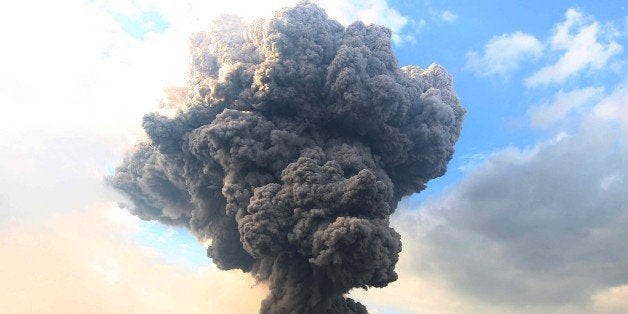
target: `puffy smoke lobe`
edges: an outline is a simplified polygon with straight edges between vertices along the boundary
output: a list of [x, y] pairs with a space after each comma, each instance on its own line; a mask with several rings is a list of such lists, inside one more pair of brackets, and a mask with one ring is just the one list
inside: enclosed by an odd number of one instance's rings
[[342, 296], [354, 287], [383, 287], [397, 278], [394, 268], [401, 250], [400, 235], [389, 226], [389, 218], [401, 197], [423, 190], [427, 181], [444, 174], [460, 132], [465, 112], [453, 90], [450, 77], [442, 67], [433, 64], [426, 70], [413, 66], [399, 68], [391, 47], [391, 31], [384, 27], [356, 22], [345, 29], [314, 4], [305, 3], [275, 14], [274, 19], [257, 21], [248, 25], [236, 17], [225, 17], [215, 23], [210, 30], [194, 34], [191, 39], [190, 93], [187, 104], [172, 119], [152, 113], [144, 117], [143, 126], [150, 139], [149, 143], [140, 143], [127, 157], [110, 180], [112, 185], [126, 194], [131, 202], [129, 210], [140, 218], [189, 228], [199, 239], [212, 239], [208, 254], [219, 268], [249, 271], [270, 286], [270, 295], [262, 302], [261, 313], [366, 313], [366, 307]]

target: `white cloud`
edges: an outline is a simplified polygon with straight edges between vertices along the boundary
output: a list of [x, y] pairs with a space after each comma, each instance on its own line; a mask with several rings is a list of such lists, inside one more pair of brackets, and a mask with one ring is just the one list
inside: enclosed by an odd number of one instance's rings
[[139, 120], [142, 115], [156, 106], [163, 86], [184, 83], [187, 60], [187, 37], [168, 31], [162, 34], [149, 34], [142, 41], [126, 34], [113, 16], [81, 1], [69, 1], [55, 2], [23, 1], [0, 8], [0, 34], [4, 38], [3, 56], [0, 60], [0, 66], [3, 70], [0, 74], [0, 97], [4, 102], [3, 113], [0, 117], [0, 129], [47, 129], [51, 128], [71, 130], [79, 127], [91, 130], [95, 133], [120, 137], [139, 131]]
[[607, 190], [613, 185], [620, 183], [624, 180], [624, 178], [623, 174], [618, 173], [614, 173], [601, 179], [599, 184], [601, 189], [603, 190]]
[[467, 67], [475, 72], [478, 76], [507, 76], [519, 67], [521, 63], [530, 58], [536, 58], [540, 57], [543, 51], [543, 44], [532, 35], [520, 32], [515, 32], [494, 37], [485, 45], [483, 53], [472, 51], [467, 53]]
[[628, 82], [623, 82], [615, 91], [600, 101], [594, 109], [593, 114], [594, 118], [610, 121], [617, 121], [623, 126], [625, 134], [628, 138]]
[[540, 106], [532, 108], [530, 112], [532, 126], [537, 127], [547, 127], [565, 118], [568, 114], [592, 101], [595, 97], [599, 96], [603, 93], [604, 89], [603, 87], [586, 87], [565, 92], [561, 90], [555, 95], [550, 103]]
[[137, 217], [131, 214], [128, 210], [121, 208], [116, 204], [112, 204], [112, 206], [103, 212], [105, 220], [115, 226], [128, 232], [136, 232], [140, 231], [141, 227], [141, 220]]
[[[569, 77], [587, 69], [600, 70], [607, 65], [611, 57], [622, 51], [622, 46], [614, 40], [614, 33], [613, 29], [587, 17], [582, 13], [574, 9], [569, 9], [565, 15], [565, 21], [557, 25], [551, 40], [551, 50], [556, 51], [562, 51], [562, 54], [555, 64], [544, 67], [526, 79], [525, 84], [530, 87], [539, 85], [564, 82]], [[600, 37], [607, 37], [605, 41]]]
[[365, 1], [351, 0], [345, 0], [341, 1], [333, 0], [314, 0], [313, 2], [319, 5], [324, 9], [330, 17], [336, 19], [345, 26], [357, 20], [361, 20], [367, 24], [371, 23], [385, 26], [391, 29], [393, 34], [392, 38], [395, 44], [401, 44], [407, 42], [412, 42], [414, 39], [413, 34], [405, 33], [404, 30], [410, 21], [409, 17], [402, 15], [399, 11], [389, 6], [386, 0], [369, 0]]
[[444, 11], [440, 14], [440, 18], [444, 21], [448, 23], [454, 23], [457, 21], [458, 17], [454, 12], [447, 10], [445, 11]]

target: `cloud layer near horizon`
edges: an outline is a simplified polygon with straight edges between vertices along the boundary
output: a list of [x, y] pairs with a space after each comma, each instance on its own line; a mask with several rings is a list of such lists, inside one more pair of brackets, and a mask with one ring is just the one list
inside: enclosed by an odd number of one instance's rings
[[182, 270], [178, 267], [160, 262], [156, 251], [148, 247], [142, 247], [132, 242], [132, 226], [110, 218], [110, 211], [116, 209], [104, 206], [78, 212], [65, 213], [40, 224], [19, 223], [3, 228], [0, 240], [0, 258], [3, 262], [4, 271], [0, 273], [0, 282], [9, 283], [0, 285], [0, 305], [5, 313], [200, 313], [251, 313], [257, 309], [259, 302], [266, 293], [264, 286], [258, 285], [246, 275], [238, 271], [222, 272], [211, 266], [195, 270]]

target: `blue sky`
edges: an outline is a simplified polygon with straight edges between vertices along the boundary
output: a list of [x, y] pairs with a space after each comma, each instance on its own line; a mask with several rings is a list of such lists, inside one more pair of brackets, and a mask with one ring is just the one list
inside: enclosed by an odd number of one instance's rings
[[[403, 235], [404, 251], [398, 269], [401, 279], [390, 287], [351, 294], [379, 313], [523, 313], [550, 312], [573, 313], [618, 313], [628, 311], [628, 279], [624, 223], [628, 221], [628, 201], [622, 192], [628, 189], [626, 136], [628, 132], [628, 88], [627, 65], [628, 3], [620, 1], [313, 1], [345, 25], [356, 19], [386, 25], [393, 30], [394, 47], [400, 66], [442, 64], [453, 77], [455, 89], [468, 114], [446, 176], [429, 182], [426, 191], [403, 200], [392, 224]], [[214, 4], [208, 1], [89, 1], [69, 0], [54, 4], [37, 1], [0, 5], [1, 33], [8, 43], [0, 58], [0, 98], [5, 114], [0, 119], [1, 159], [0, 176], [7, 179], [0, 191], [0, 231], [35, 247], [47, 238], [57, 239], [63, 253], [88, 244], [68, 241], [64, 223], [98, 227], [99, 214], [75, 217], [81, 212], [105, 213], [108, 237], [90, 232], [94, 244], [117, 239], [128, 247], [151, 251], [139, 262], [124, 255], [119, 242], [106, 242], [111, 257], [119, 257], [121, 268], [143, 272], [138, 263], [151, 270], [158, 265], [181, 269], [174, 282], [189, 284], [199, 270], [210, 271], [209, 280], [238, 280], [240, 274], [218, 275], [205, 254], [205, 249], [187, 230], [140, 221], [114, 206], [120, 196], [101, 186], [100, 179], [119, 163], [125, 150], [144, 137], [140, 125], [142, 113], [158, 110], [164, 87], [184, 85], [187, 66], [187, 36], [224, 12], [252, 18], [271, 14], [272, 10], [292, 1]], [[67, 285], [91, 284], [92, 273], [76, 273], [85, 280]], [[27, 230], [49, 230], [49, 234], [33, 232], [23, 238], [16, 224]], [[14, 301], [0, 298], [4, 308], [22, 309]], [[133, 281], [123, 287], [132, 294], [143, 290]], [[47, 307], [68, 306], [51, 297]], [[154, 270], [166, 278], [173, 275], [160, 266]], [[86, 304], [104, 295], [83, 295]], [[34, 278], [24, 284], [24, 291], [39, 282]], [[169, 313], [153, 303], [150, 311]], [[248, 296], [247, 283], [239, 291]], [[144, 303], [132, 309], [147, 310]], [[214, 306], [233, 306], [217, 302]]]

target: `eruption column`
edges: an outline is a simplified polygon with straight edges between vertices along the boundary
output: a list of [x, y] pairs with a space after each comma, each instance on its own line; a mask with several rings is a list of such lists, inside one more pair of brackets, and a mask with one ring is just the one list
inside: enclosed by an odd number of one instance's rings
[[270, 286], [270, 294], [262, 303], [260, 313], [366, 313], [366, 307], [342, 296], [354, 287], [383, 287], [398, 278], [394, 270], [401, 248], [400, 235], [389, 226], [389, 219], [401, 197], [423, 190], [427, 181], [444, 174], [460, 132], [465, 112], [452, 88], [451, 78], [442, 67], [433, 64], [425, 70], [414, 66], [399, 68], [391, 46], [391, 31], [384, 27], [356, 22], [345, 29], [314, 4], [305, 3], [276, 13], [274, 18], [246, 24], [236, 17], [223, 17], [207, 31], [194, 34], [191, 39], [192, 60], [187, 104], [172, 118], [150, 113], [144, 117], [143, 126], [150, 140], [135, 147], [108, 181], [132, 201], [127, 208], [142, 219], [187, 227], [201, 240], [212, 239], [208, 254], [220, 269], [243, 269]]

